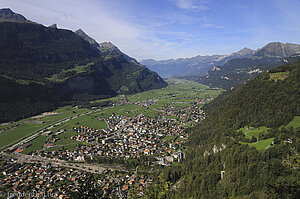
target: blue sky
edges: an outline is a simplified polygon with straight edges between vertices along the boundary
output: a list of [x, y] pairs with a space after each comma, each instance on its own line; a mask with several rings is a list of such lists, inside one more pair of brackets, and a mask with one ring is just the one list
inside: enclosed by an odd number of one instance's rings
[[261, 48], [266, 44], [273, 41], [296, 43], [300, 44], [300, 0], [12, 0], [0, 0], [0, 7], [7, 7], [33, 21], [46, 25], [57, 23], [59, 28], [76, 30], [80, 28], [99, 42], [110, 41], [119, 47], [122, 51], [138, 60], [152, 58], [160, 60], [172, 58], [189, 57], [199, 55], [228, 54], [246, 47], [254, 49]]

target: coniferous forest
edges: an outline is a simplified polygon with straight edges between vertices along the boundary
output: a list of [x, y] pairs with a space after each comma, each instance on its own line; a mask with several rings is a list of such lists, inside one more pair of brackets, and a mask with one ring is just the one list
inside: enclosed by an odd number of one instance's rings
[[[269, 71], [242, 85], [234, 90], [226, 92], [204, 107], [207, 113], [207, 118], [199, 123], [196, 127], [189, 130], [190, 140], [186, 147], [186, 158], [181, 164], [165, 169], [156, 182], [148, 191], [146, 198], [297, 198], [300, 194], [299, 168], [300, 132], [299, 128], [289, 128], [285, 126], [296, 116], [300, 116], [300, 61], [293, 64], [285, 65]], [[246, 126], [257, 127], [266, 126], [270, 129], [266, 135], [260, 135], [260, 139], [274, 138], [273, 143], [266, 149], [261, 151], [240, 142], [247, 141], [243, 133], [237, 129]], [[285, 74], [284, 78], [273, 78], [279, 74]], [[252, 142], [257, 140], [247, 140]]]

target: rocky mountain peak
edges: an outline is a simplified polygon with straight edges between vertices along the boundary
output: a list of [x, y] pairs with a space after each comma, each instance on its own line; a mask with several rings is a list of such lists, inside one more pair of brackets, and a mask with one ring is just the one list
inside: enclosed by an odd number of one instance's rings
[[15, 13], [9, 8], [2, 8], [4, 9], [0, 9], [0, 22], [15, 22], [22, 23], [31, 22], [28, 20], [23, 16], [19, 14]]
[[57, 29], [57, 24], [53, 23], [55, 24], [50, 25], [49, 28], [53, 28]]
[[124, 54], [117, 48], [119, 47], [117, 47], [113, 44], [110, 42], [103, 42], [99, 44], [99, 47], [102, 48], [108, 49], [112, 51], [114, 51], [119, 54]]
[[275, 42], [271, 42], [262, 48], [257, 51], [254, 55], [254, 56], [263, 57], [263, 56], [270, 57], [280, 57], [285, 58], [283, 57], [288, 57], [294, 54], [300, 53], [300, 45], [296, 44], [286, 43]]
[[76, 34], [81, 37], [85, 40], [89, 42], [93, 47], [99, 47], [99, 44], [92, 38], [85, 33], [82, 29], [77, 29], [79, 30], [75, 31], [75, 35]]
[[236, 53], [242, 56], [249, 55], [249, 54], [253, 55], [255, 52], [256, 51], [249, 48], [246, 47], [237, 52]]

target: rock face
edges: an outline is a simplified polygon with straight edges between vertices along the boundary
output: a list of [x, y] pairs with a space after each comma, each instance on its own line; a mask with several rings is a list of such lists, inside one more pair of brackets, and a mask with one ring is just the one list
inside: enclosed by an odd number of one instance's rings
[[93, 47], [99, 47], [99, 44], [93, 39], [86, 34], [82, 29], [78, 29], [78, 30], [74, 32], [85, 40], [89, 42]]
[[57, 24], [51, 24], [53, 25], [49, 26], [49, 28], [53, 28], [57, 29]]
[[23, 23], [24, 21], [20, 22], [0, 22], [0, 60], [0, 122], [19, 119], [28, 116], [51, 110], [56, 106], [77, 101], [85, 101], [114, 96], [118, 94], [130, 94], [143, 91], [165, 87], [167, 83], [155, 73], [146, 68], [111, 45], [110, 48], [106, 47], [108, 53], [104, 53], [104, 47], [102, 52], [83, 31], [77, 31], [77, 34], [71, 31], [49, 27], [34, 23]]
[[254, 56], [261, 57], [279, 57], [283, 58], [291, 56], [291, 55], [300, 53], [300, 45], [296, 44], [287, 43], [273, 42], [268, 44], [261, 49], [258, 50], [254, 55]]

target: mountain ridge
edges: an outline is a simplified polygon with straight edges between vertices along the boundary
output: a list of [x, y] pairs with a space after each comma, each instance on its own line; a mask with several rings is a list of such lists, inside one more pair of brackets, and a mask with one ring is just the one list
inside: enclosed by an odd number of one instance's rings
[[12, 22], [0, 22], [0, 90], [1, 94], [0, 99], [0, 122], [14, 120], [51, 110], [58, 106], [73, 103], [105, 98], [115, 96], [119, 94], [130, 94], [153, 89], [165, 87], [167, 84], [159, 75], [136, 62], [130, 62], [125, 59], [123, 54], [119, 54], [112, 56], [108, 56], [93, 46], [87, 41], [80, 36], [69, 30], [59, 29], [45, 26], [36, 23]]
[[32, 22], [26, 19], [23, 15], [15, 13], [9, 8], [2, 8], [4, 9], [0, 9], [0, 22], [11, 22], [28, 23], [32, 23]]
[[89, 42], [92, 46], [96, 48], [99, 47], [99, 44], [92, 38], [85, 33], [82, 29], [79, 29], [74, 32], [74, 33], [78, 35], [84, 39], [85, 40]]
[[249, 57], [253, 55], [255, 51], [248, 48], [244, 48], [239, 51], [228, 55], [208, 55], [204, 56], [198, 55], [194, 57], [188, 58], [183, 58], [163, 60], [158, 61], [153, 59], [142, 60], [141, 63], [153, 70], [164, 76], [172, 76], [176, 75], [181, 76], [198, 74], [199, 75], [203, 75], [210, 69], [215, 65], [221, 65], [225, 63], [229, 60], [242, 57]]
[[291, 63], [297, 61], [298, 53], [300, 53], [300, 45], [296, 44], [275, 42], [271, 42], [255, 52], [251, 57], [228, 60], [224, 65], [216, 66], [208, 71], [205, 76], [197, 77], [193, 77], [193, 79], [203, 84], [215, 87], [220, 87], [227, 90], [232, 88], [268, 70], [285, 63]]

